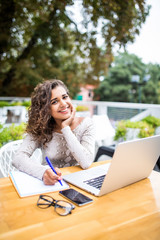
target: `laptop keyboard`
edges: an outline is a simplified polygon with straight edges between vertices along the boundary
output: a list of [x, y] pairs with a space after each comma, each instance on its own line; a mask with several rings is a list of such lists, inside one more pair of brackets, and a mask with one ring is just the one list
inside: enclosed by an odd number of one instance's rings
[[84, 181], [84, 183], [88, 184], [89, 185], [98, 189], [100, 189], [104, 180], [104, 179], [106, 175], [104, 175], [94, 178]]

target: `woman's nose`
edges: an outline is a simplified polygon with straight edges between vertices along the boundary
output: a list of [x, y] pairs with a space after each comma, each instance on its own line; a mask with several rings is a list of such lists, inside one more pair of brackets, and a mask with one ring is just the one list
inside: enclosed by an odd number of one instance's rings
[[61, 99], [60, 104], [61, 106], [65, 106], [66, 104], [65, 100]]

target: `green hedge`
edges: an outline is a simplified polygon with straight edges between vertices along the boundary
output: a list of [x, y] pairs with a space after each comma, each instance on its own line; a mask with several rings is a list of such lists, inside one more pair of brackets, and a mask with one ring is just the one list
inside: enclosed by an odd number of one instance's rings
[[83, 106], [79, 105], [76, 107], [76, 111], [89, 111], [89, 108], [87, 106], [81, 105]]
[[23, 139], [26, 127], [26, 124], [25, 123], [21, 123], [21, 124], [17, 126], [14, 124], [13, 124], [8, 127], [3, 128], [2, 124], [1, 126], [0, 124], [0, 147], [1, 147], [5, 144], [11, 141], [20, 140], [18, 139]]
[[5, 101], [0, 101], [0, 107], [13, 106], [22, 106], [29, 107], [31, 105], [31, 101], [17, 102], [12, 102], [12, 103]]

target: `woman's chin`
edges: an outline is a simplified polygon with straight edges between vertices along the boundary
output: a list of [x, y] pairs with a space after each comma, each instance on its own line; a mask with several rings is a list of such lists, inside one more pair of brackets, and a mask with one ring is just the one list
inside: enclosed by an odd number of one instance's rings
[[71, 116], [70, 113], [69, 114], [65, 114], [61, 116], [63, 120], [65, 120], [69, 118]]

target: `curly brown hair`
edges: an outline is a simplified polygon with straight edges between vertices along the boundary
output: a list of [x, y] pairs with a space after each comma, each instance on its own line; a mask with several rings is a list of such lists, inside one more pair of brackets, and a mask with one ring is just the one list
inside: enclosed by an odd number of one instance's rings
[[50, 141], [51, 141], [54, 127], [55, 125], [55, 121], [53, 117], [51, 115], [51, 102], [50, 104], [51, 96], [51, 91], [58, 86], [62, 86], [66, 91], [68, 95], [69, 93], [68, 89], [66, 86], [61, 80], [53, 79], [49, 80], [47, 80], [42, 83], [38, 84], [35, 88], [31, 96], [31, 105], [28, 111], [28, 122], [26, 130], [27, 133], [31, 134], [34, 140], [38, 142], [39, 145], [43, 144], [43, 146]]

